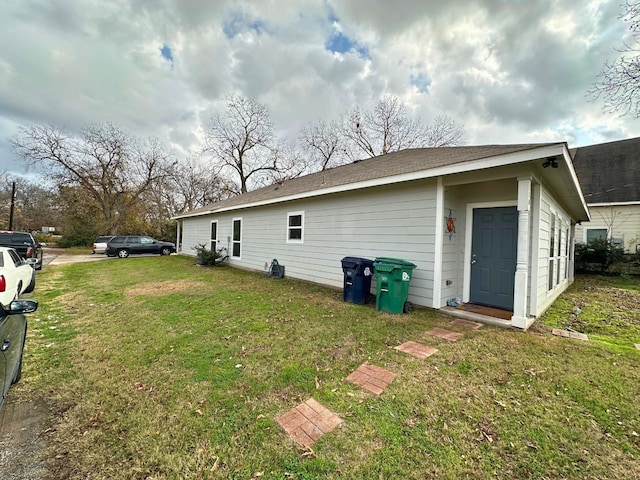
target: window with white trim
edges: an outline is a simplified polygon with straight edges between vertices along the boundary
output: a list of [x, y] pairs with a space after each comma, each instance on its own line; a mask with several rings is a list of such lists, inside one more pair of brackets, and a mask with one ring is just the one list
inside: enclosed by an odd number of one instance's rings
[[548, 291], [552, 290], [556, 286], [555, 277], [555, 264], [556, 260], [555, 256], [556, 248], [556, 214], [551, 213], [549, 233], [549, 256], [548, 279]]
[[552, 290], [560, 283], [568, 278], [569, 258], [570, 248], [570, 230], [568, 226], [568, 222], [558, 214], [552, 212], [550, 218], [549, 241], [548, 283], [548, 291]]
[[304, 211], [300, 212], [291, 212], [287, 214], [287, 243], [303, 243], [304, 237]]
[[232, 220], [232, 257], [239, 258], [241, 257], [241, 251], [242, 229], [242, 218], [237, 218]]
[[210, 237], [210, 250], [213, 251], [217, 250], [218, 246], [218, 221], [216, 220], [211, 222]]
[[565, 230], [566, 234], [565, 253], [565, 261], [564, 278], [566, 281], [569, 277], [570, 251], [570, 243], [571, 239], [570, 234], [570, 229], [567, 225]]

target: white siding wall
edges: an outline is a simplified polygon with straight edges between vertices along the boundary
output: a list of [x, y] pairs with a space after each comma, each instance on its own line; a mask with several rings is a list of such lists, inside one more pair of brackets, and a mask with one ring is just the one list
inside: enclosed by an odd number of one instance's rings
[[458, 197], [448, 192], [445, 195], [445, 218], [440, 219], [444, 223], [451, 209], [452, 218], [455, 218], [455, 234], [447, 234], [446, 223], [444, 228], [443, 241], [442, 284], [441, 306], [445, 306], [448, 299], [459, 297], [461, 300], [463, 296], [463, 289], [464, 273], [463, 266], [466, 216], [466, 204]]
[[604, 228], [610, 230], [610, 238], [615, 239], [620, 239], [623, 241], [625, 250], [630, 252], [635, 253], [637, 245], [640, 245], [640, 205], [625, 205], [621, 206], [590, 206], [591, 222], [585, 222], [581, 225], [576, 226], [576, 243], [586, 243], [586, 228]]
[[[342, 288], [343, 274], [340, 260], [346, 256], [357, 256], [372, 259], [381, 256], [402, 258], [418, 265], [411, 281], [409, 299], [417, 305], [431, 306], [433, 290], [434, 238], [436, 185], [434, 180], [410, 182], [396, 186], [370, 188], [361, 191], [338, 194], [209, 216], [183, 220], [183, 253], [195, 255], [193, 248], [196, 244], [208, 242], [211, 220], [218, 220], [218, 237], [220, 246], [226, 246], [231, 232], [233, 218], [242, 218], [242, 248], [241, 259], [230, 258], [229, 263], [244, 268], [262, 271], [275, 259], [284, 266], [286, 276]], [[287, 213], [304, 211], [304, 243], [287, 243]]]
[[[570, 226], [570, 217], [553, 199], [550, 193], [542, 186], [539, 231], [538, 270], [536, 278], [537, 288], [536, 315], [540, 316], [569, 285], [569, 281], [564, 278], [564, 272], [561, 276], [561, 281], [551, 290], [549, 290], [549, 273], [550, 238], [551, 218], [555, 213], [562, 223], [562, 242], [561, 249], [565, 253], [567, 240], [566, 228]], [[566, 272], [566, 264], [563, 259], [561, 263], [561, 271]], [[558, 225], [555, 226], [557, 231]], [[557, 250], [557, 243], [555, 247]]]

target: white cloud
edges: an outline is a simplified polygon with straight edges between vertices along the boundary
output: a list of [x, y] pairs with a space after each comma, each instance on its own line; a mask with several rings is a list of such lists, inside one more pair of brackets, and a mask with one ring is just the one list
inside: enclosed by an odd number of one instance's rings
[[[111, 1], [18, 0], [6, 2], [0, 24], [0, 169], [19, 171], [22, 167], [11, 155], [7, 141], [21, 124], [52, 124], [74, 130], [94, 121], [113, 121], [137, 136], [160, 136], [182, 156], [198, 146], [211, 113], [224, 107], [224, 95], [234, 92], [253, 97], [267, 105], [276, 126], [284, 135], [294, 139], [301, 125], [320, 119], [330, 120], [357, 104], [368, 109], [384, 94], [398, 95], [412, 112], [426, 121], [444, 113], [465, 126], [469, 143], [507, 143], [562, 140], [583, 144], [640, 135], [640, 121], [601, 114], [600, 104], [588, 103], [584, 94], [607, 59], [614, 59], [627, 31], [619, 18], [618, 0], [579, 2], [560, 0], [512, 3], [495, 0], [478, 0], [463, 4], [431, 0], [389, 3], [382, 0], [328, 0], [312, 2], [204, 1], [161, 0], [140, 2], [132, 0]], [[325, 48], [332, 36], [339, 32], [346, 47], [340, 54]], [[170, 49], [173, 64], [160, 52], [163, 47]]]

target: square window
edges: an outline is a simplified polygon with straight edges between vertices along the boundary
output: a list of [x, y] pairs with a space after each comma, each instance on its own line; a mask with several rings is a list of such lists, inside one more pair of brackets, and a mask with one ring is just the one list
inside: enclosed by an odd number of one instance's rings
[[304, 219], [304, 212], [291, 212], [287, 214], [287, 243], [303, 243]]

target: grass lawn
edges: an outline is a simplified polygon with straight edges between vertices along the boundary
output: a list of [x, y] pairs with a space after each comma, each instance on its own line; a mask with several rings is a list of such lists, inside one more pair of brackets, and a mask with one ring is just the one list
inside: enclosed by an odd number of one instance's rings
[[[51, 478], [96, 479], [262, 478], [267, 479], [452, 479], [539, 478], [640, 479], [640, 353], [632, 344], [640, 342], [640, 280], [581, 278], [531, 331], [524, 333], [485, 326], [475, 331], [450, 325], [448, 317], [425, 309], [398, 316], [380, 313], [371, 308], [344, 303], [339, 291], [288, 279], [277, 280], [227, 267], [197, 268], [193, 258], [172, 256], [83, 263], [44, 268], [33, 296], [40, 301], [40, 309], [31, 316], [22, 380], [12, 393], [24, 399], [43, 398], [52, 408], [46, 455]], [[344, 420], [341, 427], [323, 436], [311, 449], [301, 449], [281, 428], [275, 419], [311, 396]], [[344, 380], [365, 361], [397, 373], [395, 379], [379, 397]], [[409, 339], [440, 350], [423, 361], [393, 349]], [[440, 340], [425, 333], [436, 326], [465, 333], [456, 344]], [[551, 336], [552, 326], [584, 331], [592, 339], [588, 342]]]

